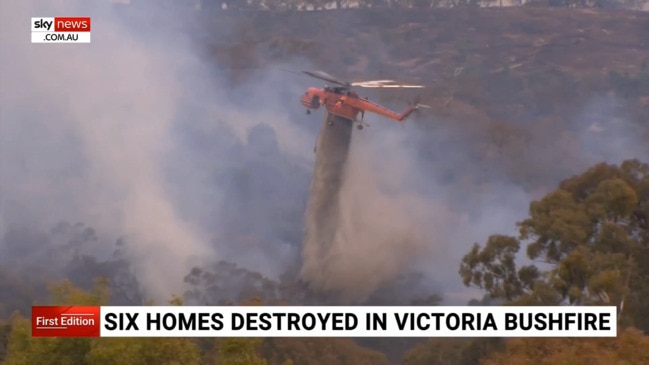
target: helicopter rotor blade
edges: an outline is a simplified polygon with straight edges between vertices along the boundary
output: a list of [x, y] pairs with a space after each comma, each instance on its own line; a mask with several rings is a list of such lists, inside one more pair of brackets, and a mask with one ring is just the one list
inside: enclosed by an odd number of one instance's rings
[[323, 71], [301, 71], [306, 75], [322, 80], [329, 83], [334, 84], [345, 87], [349, 87], [374, 88], [424, 88], [424, 86], [418, 85], [398, 84], [393, 80], [373, 80], [354, 82], [349, 82], [343, 81]]
[[361, 84], [359, 85], [353, 85], [355, 86], [365, 88], [424, 88], [424, 86], [418, 85], [403, 85], [395, 84], [391, 85], [371, 84]]
[[398, 84], [393, 80], [375, 80], [371, 81], [355, 82], [350, 85], [365, 88], [424, 88], [424, 86], [418, 85]]
[[327, 73], [322, 71], [302, 71], [303, 73], [315, 78], [334, 84], [336, 84], [342, 86], [350, 86], [352, 85], [348, 82], [342, 81]]
[[351, 83], [351, 86], [374, 85], [387, 84], [395, 83], [397, 81], [391, 80], [368, 80], [366, 81], [360, 81]]

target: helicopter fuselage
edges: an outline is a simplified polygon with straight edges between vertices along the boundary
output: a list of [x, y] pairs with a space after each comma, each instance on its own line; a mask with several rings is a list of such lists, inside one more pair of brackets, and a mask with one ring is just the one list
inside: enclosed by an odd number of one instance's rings
[[336, 115], [355, 121], [358, 115], [363, 110], [350, 103], [346, 103], [345, 99], [353, 98], [360, 99], [357, 94], [347, 89], [340, 87], [326, 87], [322, 89], [311, 87], [305, 93], [302, 97], [301, 100], [302, 105], [307, 108], [307, 113], [313, 110], [317, 110], [322, 106], [330, 113]]
[[362, 122], [357, 120], [358, 114], [361, 113], [361, 120], [367, 110], [368, 111], [400, 122], [407, 118], [418, 106], [413, 106], [403, 114], [399, 114], [382, 106], [375, 103], [371, 102], [366, 98], [359, 97], [358, 94], [345, 87], [327, 87], [321, 89], [313, 87], [307, 89], [301, 99], [301, 103], [307, 110], [307, 114], [324, 106], [329, 113], [346, 118], [356, 122]]

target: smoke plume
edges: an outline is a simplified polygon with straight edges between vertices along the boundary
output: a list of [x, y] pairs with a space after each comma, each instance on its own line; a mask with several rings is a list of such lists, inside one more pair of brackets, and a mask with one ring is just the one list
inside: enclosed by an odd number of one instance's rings
[[[207, 45], [198, 41], [190, 27], [208, 20], [192, 9], [168, 8], [153, 2], [118, 8], [105, 2], [53, 1], [2, 2], [2, 28], [0, 124], [0, 255], [5, 265], [24, 266], [28, 261], [39, 267], [60, 267], [66, 258], [50, 254], [63, 244], [53, 231], [63, 220], [91, 230], [93, 239], [84, 240], [82, 252], [109, 258], [118, 239], [128, 245], [124, 251], [148, 296], [161, 301], [184, 290], [183, 278], [195, 264], [226, 259], [275, 279], [298, 259], [314, 136], [312, 128], [286, 104], [302, 92], [302, 84], [286, 81], [287, 75], [272, 68], [256, 70], [252, 78], [233, 84], [228, 81], [229, 70], [219, 70], [214, 59], [205, 56]], [[92, 17], [92, 44], [29, 44], [29, 18], [54, 15]], [[218, 35], [236, 33], [216, 25]]]
[[353, 139], [351, 122], [343, 118], [333, 117], [334, 125], [324, 124], [318, 140], [315, 170], [311, 187], [307, 224], [307, 232], [303, 254], [303, 277], [318, 289], [338, 293], [344, 301], [364, 301], [381, 286], [394, 281], [403, 274], [417, 271], [417, 257], [428, 255], [448, 239], [440, 235], [433, 236], [450, 218], [448, 210], [425, 196], [426, 189], [421, 184], [420, 176], [408, 157], [409, 151], [402, 129], [395, 131], [385, 122], [379, 126], [386, 131], [371, 128], [363, 131], [354, 131]]
[[[3, 52], [8, 62], [2, 62], [4, 86], [2, 112], [3, 147], [2, 184], [3, 207], [20, 206], [25, 217], [14, 217], [14, 212], [3, 210], [3, 219], [31, 219], [35, 225], [51, 226], [59, 219], [84, 220], [104, 234], [127, 236], [132, 245], [132, 258], [137, 264], [140, 278], [154, 298], [162, 298], [177, 289], [187, 268], [186, 260], [193, 256], [212, 254], [201, 231], [179, 216], [163, 182], [161, 164], [166, 152], [172, 148], [171, 133], [182, 86], [170, 71], [174, 67], [160, 51], [139, 41], [117, 23], [105, 9], [94, 9], [88, 14], [73, 2], [60, 2], [45, 6], [35, 2], [15, 3], [3, 12], [3, 23], [7, 22], [13, 30], [2, 34], [9, 39]], [[33, 45], [15, 35], [26, 33], [29, 17], [56, 14], [75, 15], [81, 13], [92, 16], [94, 40], [90, 45]]]

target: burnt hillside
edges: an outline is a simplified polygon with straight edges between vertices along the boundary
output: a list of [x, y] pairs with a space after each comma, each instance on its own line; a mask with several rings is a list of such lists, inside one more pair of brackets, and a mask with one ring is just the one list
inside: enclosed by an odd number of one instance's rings
[[[424, 83], [429, 86], [420, 96], [425, 103], [434, 106], [434, 117], [449, 120], [461, 131], [475, 135], [475, 159], [489, 164], [506, 157], [507, 173], [515, 175], [514, 180], [532, 189], [553, 183], [571, 169], [567, 168], [556, 174], [541, 174], [539, 169], [525, 171], [531, 161], [518, 158], [521, 143], [527, 143], [529, 158], [537, 159], [545, 153], [533, 146], [560, 150], [574, 144], [566, 134], [561, 143], [556, 136], [561, 133], [579, 133], [595, 124], [608, 122], [585, 119], [584, 114], [598, 114], [605, 119], [622, 118], [635, 128], [632, 133], [642, 138], [649, 138], [645, 122], [649, 117], [649, 12], [527, 7], [473, 9], [469, 8], [412, 10], [400, 9], [351, 9], [304, 12], [198, 12], [200, 20], [192, 23], [204, 46], [218, 66], [244, 78], [250, 71], [279, 64], [303, 64], [305, 59], [314, 66], [349, 79], [396, 78], [403, 81]], [[382, 93], [371, 96], [387, 102], [389, 98], [406, 99], [414, 97], [403, 93]], [[485, 160], [487, 144], [493, 151], [493, 160]]]
[[615, 92], [636, 107], [646, 107], [649, 90], [647, 78], [649, 57], [649, 12], [554, 8], [512, 7], [511, 8], [398, 10], [392, 9], [351, 9], [304, 12], [199, 12], [200, 21], [193, 23], [202, 40], [221, 67], [245, 71], [281, 62], [306, 59], [316, 66], [344, 77], [361, 79], [387, 77], [419, 82], [431, 86], [424, 95], [429, 103], [449, 106], [449, 98], [455, 101], [460, 110], [448, 109], [438, 112], [454, 114], [486, 114], [491, 117], [514, 119], [545, 116], [568, 112], [594, 96]]
[[[649, 12], [553, 8], [513, 7], [511, 8], [399, 10], [389, 9], [353, 9], [322, 11], [274, 13], [268, 12], [202, 12], [201, 16], [207, 27], [233, 29], [226, 33], [219, 31], [209, 32], [214, 47], [221, 53], [230, 47], [234, 50], [245, 44], [247, 51], [265, 50], [271, 59], [284, 59], [292, 57], [308, 57], [324, 67], [339, 69], [343, 68], [351, 75], [362, 77], [365, 70], [383, 66], [379, 73], [387, 73], [407, 69], [407, 73], [427, 82], [439, 81], [436, 76], [452, 73], [456, 67], [469, 66], [488, 72], [497, 72], [504, 68], [516, 69], [522, 73], [536, 73], [546, 71], [562, 71], [583, 77], [606, 74], [610, 69], [622, 72], [637, 72], [649, 54]], [[239, 65], [248, 66], [242, 63], [243, 59], [237, 59]], [[263, 61], [251, 59], [256, 65]]]

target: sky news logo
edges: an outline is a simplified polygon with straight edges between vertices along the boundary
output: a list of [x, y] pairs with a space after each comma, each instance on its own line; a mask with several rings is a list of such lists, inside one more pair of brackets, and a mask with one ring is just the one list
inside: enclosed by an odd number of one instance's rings
[[90, 43], [91, 17], [33, 17], [31, 20], [32, 43]]

